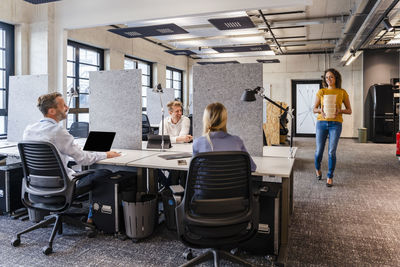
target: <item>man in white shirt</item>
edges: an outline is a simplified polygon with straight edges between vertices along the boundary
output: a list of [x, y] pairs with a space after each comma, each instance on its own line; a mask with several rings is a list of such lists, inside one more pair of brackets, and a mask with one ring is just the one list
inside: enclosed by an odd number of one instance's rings
[[170, 116], [164, 119], [164, 133], [162, 127], [162, 121], [160, 122], [159, 129], [159, 135], [169, 135], [170, 137], [171, 143], [187, 143], [193, 140], [193, 136], [189, 135], [190, 125], [190, 119], [183, 115], [182, 114], [182, 103], [178, 101], [170, 101], [167, 105]]
[[[67, 173], [70, 179], [72, 179], [73, 170], [66, 165], [71, 157], [77, 164], [86, 165], [90, 165], [102, 159], [120, 156], [120, 154], [112, 151], [104, 152], [93, 152], [83, 151], [74, 141], [74, 137], [63, 127], [58, 123], [67, 118], [68, 107], [65, 102], [61, 94], [57, 92], [39, 96], [37, 106], [44, 116], [44, 118], [38, 122], [27, 126], [23, 135], [23, 140], [36, 141], [44, 141], [52, 143], [56, 147], [63, 162]], [[77, 184], [77, 189], [83, 187], [91, 189], [95, 180], [99, 180], [111, 174], [111, 171], [107, 170], [96, 170], [95, 172], [81, 178]], [[91, 222], [91, 212], [89, 212], [88, 222]]]

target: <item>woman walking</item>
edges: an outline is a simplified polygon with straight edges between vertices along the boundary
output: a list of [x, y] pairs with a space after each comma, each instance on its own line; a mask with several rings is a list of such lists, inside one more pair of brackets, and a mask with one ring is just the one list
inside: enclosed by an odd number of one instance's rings
[[[350, 105], [349, 96], [345, 90], [341, 88], [342, 79], [340, 73], [336, 70], [331, 68], [324, 71], [323, 85], [324, 87], [317, 92], [313, 112], [318, 114], [316, 128], [316, 143], [315, 162], [316, 176], [319, 181], [322, 178], [321, 163], [325, 146], [326, 140], [329, 136], [328, 151], [328, 169], [326, 186], [331, 187], [333, 184], [333, 179], [336, 162], [336, 152], [338, 143], [342, 129], [342, 123], [343, 121], [342, 114], [351, 114], [352, 110]], [[342, 109], [343, 103], [345, 108]]]

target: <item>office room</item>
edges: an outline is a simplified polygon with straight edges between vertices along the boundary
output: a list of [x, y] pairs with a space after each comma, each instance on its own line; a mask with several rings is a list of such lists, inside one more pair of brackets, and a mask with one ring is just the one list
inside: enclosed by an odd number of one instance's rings
[[[400, 196], [399, 92], [400, 82], [399, 53], [400, 1], [352, 0], [195, 1], [63, 0], [1, 0], [0, 5], [0, 159], [0, 266], [64, 266], [68, 265], [137, 266], [177, 266], [194, 263], [192, 258], [204, 254], [205, 266], [219, 262], [223, 266], [276, 266], [400, 266]], [[195, 175], [203, 161], [224, 173], [240, 169], [241, 190], [219, 189], [221, 196], [203, 200], [212, 195], [201, 185], [201, 175]], [[37, 186], [43, 174], [26, 175], [39, 157], [28, 150], [29, 146], [46, 150], [60, 170], [53, 179], [60, 180], [64, 195], [48, 196], [50, 185]], [[54, 141], [42, 145], [32, 139], [32, 126], [45, 121], [71, 141], [70, 146], [86, 156], [64, 165], [64, 150]], [[91, 133], [113, 133], [112, 139], [106, 150], [85, 149]], [[88, 188], [73, 180], [68, 171], [70, 167], [85, 177], [106, 172]], [[205, 119], [217, 107], [221, 109], [218, 128]], [[171, 134], [175, 119], [185, 125], [186, 134]], [[331, 94], [338, 96], [332, 112], [326, 107]], [[26, 233], [17, 234], [42, 221], [42, 227]], [[219, 147], [218, 133], [230, 139]], [[83, 213], [79, 218], [68, 217], [67, 212]], [[58, 104], [45, 107], [46, 99]], [[335, 131], [324, 129], [322, 125], [335, 127]], [[232, 139], [241, 144], [237, 150]], [[38, 102], [39, 96], [51, 94]]]

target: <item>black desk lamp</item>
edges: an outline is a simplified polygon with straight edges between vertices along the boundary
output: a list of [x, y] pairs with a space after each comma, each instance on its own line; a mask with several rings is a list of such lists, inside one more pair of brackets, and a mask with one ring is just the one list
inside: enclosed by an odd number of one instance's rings
[[292, 152], [293, 148], [293, 134], [294, 120], [293, 109], [289, 109], [289, 107], [285, 108], [266, 96], [265, 96], [264, 92], [264, 88], [257, 86], [256, 88], [252, 89], [245, 89], [241, 97], [242, 102], [243, 101], [250, 102], [256, 101], [256, 99], [255, 95], [257, 94], [259, 95], [277, 107], [283, 111], [283, 114], [281, 114], [280, 119], [280, 124], [283, 128], [285, 131], [287, 135], [288, 131], [285, 125], [287, 121], [287, 117], [288, 113], [291, 118], [291, 122], [290, 143], [290, 158], [293, 158]]
[[72, 98], [80, 97], [79, 96], [79, 87], [76, 88], [76, 89], [72, 87], [68, 90], [67, 95], [69, 96], [68, 109], [69, 109], [71, 104]]

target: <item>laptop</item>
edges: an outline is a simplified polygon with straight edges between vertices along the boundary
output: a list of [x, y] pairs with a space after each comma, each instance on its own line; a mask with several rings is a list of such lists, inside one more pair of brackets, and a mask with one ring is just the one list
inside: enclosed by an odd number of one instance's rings
[[85, 143], [83, 150], [88, 151], [105, 152], [110, 151], [116, 133], [114, 132], [91, 131], [90, 131]]
[[[148, 149], [161, 149], [162, 135], [160, 135], [148, 134], [147, 150]], [[171, 148], [171, 144], [170, 137], [169, 135], [164, 135], [164, 149], [166, 149]]]

